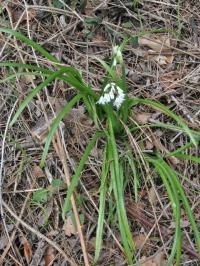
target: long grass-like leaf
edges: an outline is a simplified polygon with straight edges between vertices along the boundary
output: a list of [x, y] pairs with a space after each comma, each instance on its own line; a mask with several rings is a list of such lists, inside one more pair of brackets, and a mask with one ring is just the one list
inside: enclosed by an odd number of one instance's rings
[[21, 114], [24, 109], [27, 105], [34, 97], [34, 96], [51, 82], [57, 78], [59, 76], [64, 73], [65, 70], [60, 70], [58, 71], [57, 71], [53, 74], [48, 77], [45, 81], [40, 84], [30, 92], [23, 102], [20, 105], [11, 122], [10, 125], [11, 126], [13, 125]]
[[59, 61], [53, 56], [48, 52], [41, 46], [32, 40], [28, 38], [24, 35], [14, 30], [5, 28], [0, 28], [0, 32], [8, 33], [9, 34], [14, 36], [18, 39], [27, 44], [31, 46], [49, 60], [55, 63], [59, 63]]
[[61, 121], [64, 117], [72, 108], [81, 98], [82, 97], [79, 93], [79, 95], [77, 95], [67, 104], [66, 105], [62, 110], [57, 116], [51, 126], [50, 129], [49, 133], [46, 139], [44, 150], [42, 156], [41, 162], [40, 163], [40, 167], [44, 167], [46, 157], [48, 153], [49, 147], [55, 133]]
[[165, 186], [167, 190], [173, 211], [175, 222], [176, 227], [175, 228], [175, 234], [174, 241], [171, 252], [170, 256], [168, 260], [167, 266], [171, 266], [173, 263], [174, 257], [177, 252], [176, 265], [180, 265], [181, 247], [181, 241], [180, 220], [180, 205], [177, 190], [172, 178], [173, 173], [171, 169], [167, 167], [169, 166], [163, 162], [161, 158], [159, 159], [157, 158], [152, 161], [154, 163], [155, 167], [155, 168], [160, 175]]
[[107, 152], [107, 146], [106, 146], [104, 151], [104, 155], [103, 159], [101, 177], [100, 198], [99, 212], [97, 225], [96, 236], [95, 252], [94, 263], [96, 263], [99, 257], [101, 248], [102, 238], [103, 232], [104, 216], [105, 210], [106, 192], [106, 188], [107, 190], [106, 183], [106, 179], [108, 172]]
[[132, 171], [133, 177], [134, 192], [135, 198], [135, 202], [138, 202], [138, 186], [139, 182], [138, 178], [136, 165], [135, 160], [130, 152], [129, 152], [126, 157], [127, 157], [129, 165], [130, 165]]
[[120, 170], [118, 153], [112, 124], [112, 120], [110, 118], [109, 120], [109, 132], [110, 136], [108, 138], [108, 142], [110, 143], [109, 147], [109, 152], [110, 156], [109, 160], [113, 160], [114, 161], [110, 163], [110, 168], [112, 180], [112, 184], [113, 186], [116, 203], [121, 234], [126, 255], [129, 263], [133, 263], [132, 262], [131, 250], [135, 252], [135, 246], [130, 229], [128, 222], [128, 219], [126, 213], [123, 194], [123, 187], [120, 180], [120, 179], [124, 178], [120, 175]]
[[[184, 128], [183, 128], [180, 126], [169, 124], [167, 122], [167, 124], [159, 122], [153, 123], [152, 121], [152, 123], [144, 125], [140, 125], [140, 128], [161, 128], [173, 130], [173, 131], [183, 133], [187, 133]], [[197, 142], [197, 145], [200, 140], [200, 132], [190, 129], [191, 135], [192, 133], [195, 138], [196, 144]], [[138, 126], [135, 126], [131, 128], [130, 129], [131, 132], [138, 130]]]
[[96, 143], [97, 139], [105, 135], [104, 134], [103, 132], [96, 132], [95, 134], [87, 146], [82, 156], [78, 166], [76, 170], [74, 175], [72, 176], [70, 185], [68, 189], [64, 204], [62, 210], [62, 217], [64, 221], [65, 219], [65, 215], [70, 203], [71, 196], [78, 183], [78, 180], [84, 167], [87, 160], [93, 148]]
[[153, 162], [155, 164], [162, 161], [162, 164], [168, 173], [168, 175], [167, 176], [171, 178], [173, 186], [174, 189], [175, 187], [175, 192], [173, 193], [179, 193], [179, 196], [184, 205], [185, 209], [187, 215], [193, 230], [197, 246], [199, 254], [200, 254], [200, 233], [197, 226], [196, 222], [189, 203], [184, 191], [184, 190], [181, 184], [175, 171], [173, 171], [165, 161], [160, 158], [158, 161], [158, 159]]
[[147, 99], [133, 98], [135, 99], [130, 99], [130, 102], [134, 105], [139, 104], [143, 104], [149, 106], [150, 106], [159, 110], [160, 110], [168, 116], [175, 120], [185, 131], [188, 135], [195, 146], [197, 145], [196, 140], [192, 132], [184, 122], [181, 117], [177, 116], [174, 112], [171, 111], [162, 104], [158, 102]]
[[42, 76], [40, 75], [45, 76], [49, 76], [49, 74], [42, 74], [38, 72], [17, 72], [17, 73], [7, 76], [5, 79], [1, 80], [0, 79], [0, 84], [5, 83], [15, 78], [21, 76], [19, 77], [24, 76], [34, 76], [38, 75]]
[[99, 61], [112, 78], [115, 82], [117, 84], [121, 86], [119, 87], [123, 87], [121, 83], [120, 85], [120, 81], [115, 70], [110, 67], [105, 61], [99, 58], [96, 58], [97, 61]]
[[178, 158], [192, 161], [196, 163], [200, 164], [200, 158], [199, 157], [186, 154], [180, 153], [175, 153], [175, 155], [174, 156]]
[[[84, 94], [88, 96], [89, 95], [93, 96], [95, 100], [96, 99], [97, 101], [98, 98], [94, 91], [93, 91], [91, 87], [86, 85], [82, 82], [81, 77], [78, 71], [71, 67], [63, 67], [65, 68], [61, 68], [62, 71], [62, 69], [64, 70], [63, 73], [67, 73], [69, 75], [59, 75], [58, 78], [66, 82], [70, 85], [74, 87]], [[14, 67], [26, 69], [35, 70], [39, 72], [38, 74], [40, 74], [44, 76], [48, 74], [52, 74], [56, 73], [52, 70], [51, 70], [44, 68], [38, 67], [34, 65], [17, 63], [13, 62], [2, 62], [4, 63], [0, 63], [0, 67]], [[20, 72], [15, 74], [17, 75], [15, 76], [20, 76]], [[25, 72], [21, 72], [21, 75], [25, 75]], [[11, 78], [12, 77], [8, 78], [11, 79]]]
[[120, 237], [121, 235], [124, 251], [127, 258], [128, 263], [130, 266], [133, 262], [132, 255], [131, 249], [130, 251], [129, 241], [128, 241], [124, 223], [124, 217], [122, 216], [121, 209], [122, 206], [121, 206], [119, 198], [119, 194], [117, 186], [116, 177], [116, 170], [113, 158], [112, 149], [112, 148], [109, 143], [110, 148], [109, 146], [108, 160], [110, 161], [110, 173], [112, 185], [116, 202], [116, 206], [118, 219], [119, 224], [118, 224], [120, 232]]
[[27, 69], [33, 70], [47, 74], [50, 74], [55, 73], [53, 71], [45, 68], [39, 67], [35, 65], [27, 64], [18, 63], [10, 61], [3, 61], [5, 62], [0, 62], [0, 67], [14, 67], [18, 68]]

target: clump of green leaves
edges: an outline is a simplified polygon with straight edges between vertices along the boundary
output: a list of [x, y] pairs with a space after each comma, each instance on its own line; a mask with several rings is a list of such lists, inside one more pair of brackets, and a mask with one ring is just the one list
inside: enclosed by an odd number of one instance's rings
[[[85, 84], [79, 71], [71, 67], [66, 67], [60, 64], [60, 62], [39, 45], [18, 32], [8, 29], [0, 29], [0, 31], [12, 35], [33, 48], [53, 64], [52, 65], [56, 70], [29, 64], [24, 64], [12, 62], [1, 62], [0, 66], [8, 67], [12, 67], [29, 70], [28, 75], [36, 75], [44, 77], [44, 81], [39, 84], [36, 88], [32, 89], [21, 103], [10, 124], [11, 127], [17, 120], [23, 111], [29, 103], [38, 93], [57, 79], [61, 80], [77, 89], [77, 94], [63, 109], [57, 116], [52, 124], [47, 137], [40, 165], [43, 167], [47, 156], [49, 147], [60, 122], [69, 111], [80, 101], [85, 105], [88, 115], [93, 120], [96, 127], [96, 132], [85, 149], [77, 168], [71, 179], [71, 183], [68, 189], [62, 211], [63, 220], [70, 207], [70, 198], [75, 189], [90, 154], [99, 139], [103, 138], [105, 143], [104, 147], [101, 176], [101, 185], [99, 189], [99, 213], [97, 226], [96, 249], [94, 261], [96, 263], [99, 257], [102, 243], [105, 214], [106, 199], [108, 194], [112, 194], [115, 200], [115, 207], [118, 226], [121, 236], [121, 240], [128, 263], [129, 264], [133, 263], [136, 252], [135, 246], [126, 212], [124, 195], [126, 188], [126, 168], [123, 160], [121, 160], [118, 142], [119, 140], [124, 143], [124, 150], [126, 162], [133, 174], [134, 196], [137, 201], [138, 181], [140, 179], [136, 157], [128, 144], [130, 140], [129, 136], [133, 127], [135, 131], [141, 130], [135, 125], [130, 123], [129, 116], [131, 116], [133, 107], [137, 105], [145, 105], [159, 110], [174, 121], [177, 125], [167, 125], [161, 124], [157, 126], [173, 129], [188, 135], [191, 141], [183, 147], [164, 157], [157, 153], [150, 155], [143, 152], [142, 156], [144, 164], [155, 170], [160, 177], [167, 191], [172, 208], [173, 215], [176, 226], [175, 234], [173, 243], [168, 261], [168, 265], [172, 265], [176, 255], [176, 265], [179, 265], [181, 254], [181, 237], [180, 218], [181, 206], [184, 207], [191, 225], [194, 234], [197, 247], [200, 254], [200, 235], [187, 198], [178, 176], [177, 172], [168, 165], [166, 160], [167, 156], [175, 156], [186, 159], [192, 160], [199, 164], [199, 158], [195, 157], [189, 157], [183, 152], [190, 146], [197, 146], [200, 139], [200, 134], [188, 128], [183, 119], [158, 102], [147, 99], [136, 98], [128, 99], [127, 92], [125, 66], [121, 53], [126, 42], [123, 42], [115, 51], [111, 64], [108, 64], [102, 60], [98, 60], [106, 70], [107, 74], [103, 85], [102, 94], [95, 93], [90, 85]], [[46, 201], [52, 192], [43, 189], [33, 194], [34, 201], [41, 202]], [[117, 109], [113, 104], [117, 98], [121, 89], [125, 95]], [[1, 82], [6, 82], [18, 75], [24, 76], [28, 72], [19, 72], [15, 75], [11, 75]], [[116, 64], [120, 64], [122, 69], [122, 77], [118, 76], [116, 70]], [[111, 92], [112, 86], [108, 87], [110, 91], [105, 90], [106, 86], [114, 83], [116, 87]], [[107, 126], [102, 128], [102, 124]]]

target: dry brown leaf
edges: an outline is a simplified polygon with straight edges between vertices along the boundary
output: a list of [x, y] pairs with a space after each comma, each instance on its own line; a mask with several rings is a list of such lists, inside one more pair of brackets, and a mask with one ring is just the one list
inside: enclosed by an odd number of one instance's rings
[[20, 23], [22, 23], [28, 20], [29, 22], [34, 19], [37, 15], [37, 13], [35, 9], [31, 9], [29, 8], [27, 12], [25, 12], [22, 10], [15, 10], [14, 8], [10, 8], [11, 15], [12, 17], [13, 23], [17, 23], [20, 19]]
[[25, 257], [28, 264], [31, 260], [32, 258], [32, 249], [30, 244], [26, 238], [24, 236], [22, 239], [24, 254]]
[[[170, 43], [170, 39], [168, 37], [159, 35], [159, 38], [157, 37], [140, 37], [138, 41], [140, 46], [146, 46], [151, 49], [157, 52], [165, 51], [169, 51], [170, 49], [171, 44]], [[152, 38], [153, 38], [155, 39], [153, 40]]]
[[41, 168], [36, 164], [35, 163], [32, 167], [32, 173], [35, 178], [40, 178], [45, 177], [45, 175]]
[[52, 105], [53, 107], [54, 105], [56, 114], [58, 114], [64, 107], [67, 103], [67, 101], [63, 98], [54, 97], [48, 96], [48, 98], [50, 102]]
[[[82, 106], [77, 107], [79, 108], [72, 108], [70, 111], [63, 120], [66, 123], [80, 123], [85, 125], [85, 126], [89, 125], [88, 126], [92, 124], [92, 119], [91, 121], [85, 113], [85, 108]], [[53, 97], [49, 97], [49, 100], [51, 103], [55, 108], [55, 111], [57, 115], [65, 106], [66, 106], [67, 102], [65, 99], [61, 98]]]
[[151, 113], [144, 112], [142, 113], [137, 113], [135, 117], [135, 120], [140, 124], [146, 124], [148, 122], [152, 115]]
[[[190, 224], [188, 220], [181, 220], [180, 223], [181, 228], [187, 228]], [[170, 227], [168, 228], [173, 229], [177, 228], [176, 227], [176, 226], [175, 222], [171, 222]]]
[[[35, 126], [31, 129], [31, 131], [33, 138], [37, 139], [40, 143], [44, 143], [45, 140], [47, 136], [48, 132], [48, 130], [50, 126], [54, 119], [55, 118], [51, 115], [48, 115], [48, 124], [46, 121], [45, 117], [41, 117], [37, 122]], [[63, 127], [65, 125], [61, 122], [60, 121], [60, 125]]]
[[166, 262], [164, 258], [164, 254], [165, 256], [164, 252], [160, 252], [156, 254], [153, 258], [149, 259], [145, 257], [142, 257], [140, 261], [140, 266], [165, 266]]
[[49, 246], [46, 250], [44, 257], [45, 265], [46, 266], [52, 265], [53, 260], [54, 262], [55, 256], [55, 252], [54, 248]]
[[134, 238], [134, 242], [137, 249], [139, 249], [143, 248], [143, 247], [146, 243], [146, 238], [145, 234], [137, 234], [139, 235], [135, 235]]
[[92, 39], [92, 42], [98, 44], [102, 45], [103, 41], [105, 43], [108, 41], [100, 34], [95, 34]]
[[155, 187], [151, 187], [149, 190], [148, 195], [150, 202], [155, 205], [158, 199], [157, 198], [156, 192], [154, 188]]
[[175, 88], [179, 86], [180, 86], [177, 81], [176, 83], [175, 81], [182, 78], [182, 73], [181, 73], [178, 71], [173, 71], [166, 73], [160, 76], [159, 81], [160, 79], [160, 83], [162, 87], [166, 88], [170, 87], [170, 89]]
[[32, 83], [32, 81], [36, 79], [36, 76], [32, 75], [24, 75], [26, 76], [21, 76], [20, 79], [21, 82], [27, 85]]
[[150, 141], [148, 139], [145, 143], [145, 149], [148, 150], [152, 150], [154, 148], [154, 144]]
[[[172, 55], [171, 44], [170, 38], [165, 35], [155, 35], [157, 36], [151, 35], [153, 36], [144, 37], [140, 38], [139, 41], [139, 45], [141, 46], [145, 46], [151, 49], [151, 50], [148, 51], [149, 55], [150, 55], [149, 58], [155, 60], [159, 65], [164, 66], [172, 63], [174, 59], [174, 56]], [[160, 54], [158, 55], [152, 55], [152, 52], [157, 52]], [[169, 55], [162, 55], [162, 52], [168, 52]]]
[[66, 28], [68, 24], [66, 22], [66, 16], [62, 15], [59, 17], [59, 20], [62, 28]]
[[169, 64], [171, 64], [173, 62], [174, 58], [174, 56], [166, 56], [161, 55], [157, 56], [153, 56], [152, 59], [156, 61], [159, 65], [163, 66]]
[[174, 156], [169, 157], [168, 159], [173, 165], [177, 165], [180, 164], [180, 160]]
[[73, 223], [72, 222], [71, 216], [69, 214], [66, 219], [66, 222], [64, 226], [63, 227], [63, 228], [65, 232], [66, 236], [71, 237], [71, 236], [76, 234], [77, 232], [77, 231]]

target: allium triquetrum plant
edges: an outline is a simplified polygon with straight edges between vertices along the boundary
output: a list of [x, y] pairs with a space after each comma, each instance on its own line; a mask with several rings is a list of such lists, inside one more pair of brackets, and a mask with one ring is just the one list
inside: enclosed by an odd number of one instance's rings
[[[181, 212], [181, 208], [184, 208], [193, 231], [196, 244], [199, 254], [200, 252], [200, 234], [188, 200], [179, 179], [179, 174], [168, 164], [166, 159], [172, 156], [188, 160], [192, 160], [197, 163], [200, 162], [199, 158], [186, 155], [184, 152], [189, 147], [198, 145], [200, 138], [200, 133], [190, 130], [181, 117], [178, 116], [163, 105], [158, 102], [147, 99], [137, 98], [129, 98], [127, 92], [125, 69], [125, 65], [123, 61], [122, 52], [125, 42], [118, 46], [114, 46], [113, 51], [113, 56], [110, 65], [99, 59], [97, 59], [107, 72], [101, 94], [94, 92], [91, 86], [85, 84], [81, 75], [77, 70], [72, 67], [63, 66], [58, 60], [39, 45], [18, 32], [8, 29], [1, 28], [0, 32], [6, 33], [15, 36], [16, 38], [30, 46], [51, 62], [55, 70], [35, 65], [12, 62], [1, 62], [0, 66], [24, 69], [29, 71], [28, 75], [37, 75], [46, 78], [37, 87], [30, 91], [24, 100], [20, 103], [17, 111], [11, 121], [10, 126], [14, 124], [32, 99], [42, 90], [58, 78], [77, 89], [77, 94], [63, 109], [56, 117], [51, 126], [46, 141], [41, 161], [41, 167], [45, 166], [45, 161], [48, 154], [48, 150], [55, 133], [59, 126], [60, 122], [69, 112], [77, 102], [81, 101], [85, 106], [89, 117], [92, 118], [96, 128], [96, 132], [85, 149], [78, 166], [74, 174], [71, 179], [71, 183], [67, 191], [65, 202], [62, 211], [62, 216], [64, 220], [66, 212], [69, 208], [71, 196], [78, 184], [81, 173], [90, 154], [98, 139], [104, 138], [104, 148], [102, 164], [100, 193], [99, 198], [99, 211], [98, 222], [96, 232], [96, 248], [94, 262], [96, 263], [99, 257], [102, 243], [104, 226], [106, 201], [109, 188], [109, 195], [113, 194], [116, 204], [117, 226], [120, 232], [122, 245], [128, 264], [132, 264], [135, 260], [136, 250], [129, 223], [126, 212], [124, 195], [126, 190], [127, 181], [126, 170], [128, 165], [133, 174], [128, 178], [133, 179], [133, 187], [135, 201], [137, 200], [138, 182], [141, 178], [138, 169], [142, 167], [147, 176], [149, 176], [149, 169], [153, 169], [161, 179], [167, 191], [173, 214], [175, 225], [175, 232], [170, 254], [168, 258], [168, 265], [172, 265], [176, 261], [176, 265], [180, 265], [182, 236], [180, 222]], [[182, 132], [190, 137], [190, 142], [177, 150], [162, 157], [158, 151], [151, 155], [141, 151], [140, 156], [136, 156], [133, 147], [132, 136], [142, 129], [132, 122], [131, 117], [133, 113], [133, 107], [137, 105], [145, 105], [158, 110], [162, 112], [172, 120], [175, 124], [164, 124], [148, 125], [149, 127], [153, 126], [162, 127]], [[27, 75], [27, 72], [19, 72], [15, 75], [10, 76], [0, 82], [5, 82], [18, 76]], [[117, 64], [121, 65], [122, 73], [122, 77], [119, 77], [116, 71]], [[122, 146], [123, 152], [126, 156], [122, 157]]]

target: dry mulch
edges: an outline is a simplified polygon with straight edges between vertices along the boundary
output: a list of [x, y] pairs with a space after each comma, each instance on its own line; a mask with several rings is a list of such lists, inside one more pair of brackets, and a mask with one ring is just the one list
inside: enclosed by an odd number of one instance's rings
[[[16, 29], [43, 46], [64, 64], [74, 67], [82, 72], [85, 82], [89, 82], [96, 91], [100, 90], [105, 73], [94, 57], [110, 60], [113, 45], [121, 43], [126, 36], [131, 37], [123, 52], [126, 64], [129, 95], [153, 99], [159, 101], [184, 118], [192, 129], [200, 130], [199, 116], [200, 96], [200, 5], [199, 1], [178, 1], [161, 1], [148, 0], [134, 1], [63, 1], [55, 0], [23, 1], [19, 0], [11, 1], [1, 0], [0, 26]], [[66, 184], [52, 191], [52, 180], [62, 180], [64, 174], [62, 166], [54, 148], [50, 149], [45, 168], [41, 170], [39, 164], [48, 127], [45, 121], [44, 111], [51, 122], [52, 116], [51, 105], [57, 113], [75, 95], [75, 91], [61, 81], [57, 81], [40, 94], [39, 98], [34, 99], [17, 122], [12, 128], [7, 128], [9, 117], [14, 111], [13, 106], [17, 99], [21, 101], [29, 90], [41, 82], [42, 78], [25, 76], [0, 85], [0, 146], [2, 154], [3, 166], [1, 177], [1, 197], [3, 201], [0, 229], [0, 265], [11, 265], [84, 265], [80, 241], [72, 220], [73, 214], [69, 210], [65, 226], [61, 216], [61, 209], [66, 193]], [[133, 200], [133, 189], [126, 192], [127, 211], [142, 266], [152, 265], [157, 266], [165, 265], [166, 253], [174, 232], [174, 225], [165, 190], [160, 180], [156, 176], [149, 180], [142, 180], [139, 192], [139, 201], [136, 205]], [[96, 208], [98, 207], [99, 175], [101, 167], [102, 149], [94, 149], [78, 187], [77, 208], [83, 218], [82, 225], [90, 261], [92, 261], [95, 249], [95, 232], [98, 215]], [[85, 114], [85, 109], [81, 105], [75, 107], [68, 117], [64, 119], [62, 126], [68, 154], [68, 166], [72, 174], [94, 130], [94, 126]], [[16, 39], [0, 33], [0, 60], [28, 63], [37, 63], [48, 67], [49, 63], [27, 46]], [[119, 244], [120, 238], [114, 216], [105, 227], [103, 246], [98, 265], [127, 265]], [[200, 221], [199, 205], [200, 173], [199, 166], [191, 162], [185, 162], [178, 160], [169, 163], [182, 174], [188, 177], [188, 181], [183, 181], [183, 185], [188, 197], [197, 221]], [[149, 135], [145, 142], [145, 149], [150, 150], [157, 149], [161, 152], [170, 151], [186, 143], [187, 138], [163, 129], [156, 129], [145, 133]], [[182, 265], [199, 265], [190, 226], [183, 211], [181, 227], [184, 233]], [[161, 113], [142, 106], [136, 109], [135, 119], [140, 125], [149, 121], [166, 122], [166, 118]], [[44, 194], [43, 201], [37, 200], [39, 188], [47, 189], [48, 193]], [[9, 73], [8, 68], [0, 68], [0, 78], [5, 78]], [[192, 154], [198, 155], [198, 150], [190, 150]], [[6, 131], [6, 138], [4, 142], [3, 136]]]

